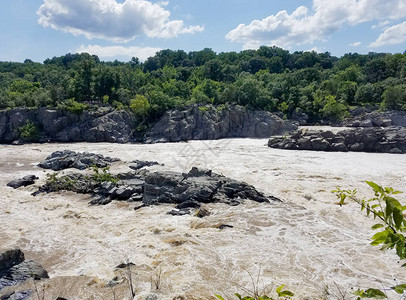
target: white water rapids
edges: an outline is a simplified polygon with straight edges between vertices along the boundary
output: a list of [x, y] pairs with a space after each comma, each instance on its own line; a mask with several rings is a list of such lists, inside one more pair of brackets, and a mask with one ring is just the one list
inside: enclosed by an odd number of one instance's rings
[[[213, 299], [213, 294], [220, 294], [229, 299], [236, 292], [247, 294], [242, 287], [253, 290], [250, 274], [255, 278], [260, 274], [259, 288], [284, 284], [297, 295], [296, 299], [320, 299], [328, 288], [331, 300], [337, 294], [359, 288], [387, 288], [406, 278], [406, 271], [401, 268], [393, 251], [383, 252], [370, 244], [372, 218], [367, 218], [355, 202], [341, 207], [335, 204], [336, 198], [330, 191], [337, 186], [359, 190], [360, 195], [372, 196], [370, 189], [363, 181], [372, 180], [379, 184], [406, 191], [406, 155], [393, 154], [318, 152], [271, 149], [266, 146], [267, 139], [225, 139], [216, 141], [194, 141], [183, 143], [151, 144], [29, 144], [20, 146], [2, 145], [0, 153], [0, 251], [18, 247], [22, 249], [27, 259], [35, 259], [47, 269], [51, 277], [45, 288], [46, 299], [54, 299], [58, 296], [70, 299], [115, 299], [127, 299], [128, 291], [125, 282], [112, 289], [104, 286], [115, 276], [124, 277], [126, 273], [118, 274], [113, 268], [119, 264], [128, 261], [135, 263], [132, 269], [137, 300], [154, 290], [155, 276], [162, 270], [160, 289], [156, 292], [163, 299]], [[211, 212], [210, 216], [201, 219], [192, 215], [177, 217], [165, 214], [172, 209], [170, 205], [153, 206], [134, 211], [135, 204], [115, 201], [105, 206], [89, 206], [90, 197], [69, 192], [42, 194], [34, 198], [29, 194], [37, 189], [33, 186], [14, 190], [5, 186], [8, 181], [36, 173], [40, 178], [36, 186], [43, 182], [48, 172], [35, 165], [54, 151], [64, 149], [97, 153], [118, 158], [128, 162], [136, 159], [157, 161], [165, 166], [153, 166], [149, 170], [168, 170], [186, 172], [193, 166], [211, 169], [215, 172], [254, 185], [258, 190], [279, 197], [283, 202], [270, 205], [248, 201], [234, 208], [224, 204], [211, 204], [206, 206]], [[111, 166], [111, 173], [129, 171], [122, 161]], [[233, 226], [221, 230], [217, 228], [221, 223]], [[400, 299], [395, 294], [387, 294], [394, 299]], [[405, 197], [402, 193], [398, 198], [403, 201]]]

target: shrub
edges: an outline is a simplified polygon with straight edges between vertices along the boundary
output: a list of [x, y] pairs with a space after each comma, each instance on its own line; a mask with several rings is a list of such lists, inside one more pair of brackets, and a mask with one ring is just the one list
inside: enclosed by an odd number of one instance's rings
[[19, 134], [22, 139], [26, 141], [31, 141], [38, 140], [39, 136], [39, 130], [35, 123], [28, 120], [27, 120], [25, 125], [23, 125], [18, 128]]
[[67, 100], [61, 104], [56, 107], [60, 110], [62, 110], [67, 111], [71, 113], [78, 114], [82, 114], [84, 111], [89, 109], [89, 106], [85, 104], [77, 102], [72, 98]]
[[141, 95], [137, 95], [135, 99], [130, 100], [130, 108], [131, 110], [136, 116], [141, 117], [146, 117], [148, 114], [150, 108], [150, 104], [146, 97]]

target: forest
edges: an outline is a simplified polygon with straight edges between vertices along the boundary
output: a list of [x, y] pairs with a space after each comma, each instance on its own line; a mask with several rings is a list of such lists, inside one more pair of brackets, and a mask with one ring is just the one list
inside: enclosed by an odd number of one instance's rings
[[114, 61], [110, 62], [102, 61], [96, 56], [85, 53], [73, 54], [50, 58], [41, 63], [26, 59], [23, 63], [11, 62], [0, 62], [0, 109], [50, 107], [54, 107], [79, 113], [85, 110], [101, 106], [110, 106], [116, 109], [130, 109], [136, 114], [151, 121], [156, 119], [169, 109], [184, 107], [196, 104], [201, 105], [212, 104], [220, 107], [229, 104], [237, 104], [253, 109], [281, 112], [286, 118], [305, 113], [314, 121], [325, 119], [337, 120], [345, 117], [353, 107], [365, 106], [373, 109], [392, 110], [406, 110], [406, 52], [402, 54], [372, 53], [364, 54], [350, 53], [338, 58], [329, 53], [303, 52], [290, 52], [281, 48], [261, 46], [258, 50], [246, 50], [239, 52], [227, 52], [217, 53], [208, 48], [187, 53], [181, 50], [161, 50], [144, 62], [134, 57], [128, 62]]

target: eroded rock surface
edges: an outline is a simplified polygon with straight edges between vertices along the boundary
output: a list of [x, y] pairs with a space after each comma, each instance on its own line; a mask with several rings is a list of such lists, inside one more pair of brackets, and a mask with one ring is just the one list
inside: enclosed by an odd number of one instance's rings
[[69, 168], [75, 168], [81, 170], [94, 166], [101, 168], [108, 166], [111, 162], [119, 161], [119, 159], [109, 157], [105, 157], [102, 155], [90, 153], [81, 153], [68, 150], [64, 150], [62, 151], [57, 151], [53, 153], [45, 159], [45, 161], [41, 162], [38, 166], [45, 169], [51, 169], [57, 171]]
[[369, 152], [398, 153], [406, 153], [406, 128], [401, 127], [399, 128], [358, 128], [349, 130], [345, 130], [334, 133], [330, 131], [310, 130], [298, 130], [287, 136], [271, 138], [268, 142], [268, 146], [274, 148], [298, 150], [331, 151], [337, 151], [344, 152], [348, 151]]
[[22, 178], [10, 181], [7, 185], [8, 186], [13, 188], [15, 189], [24, 186], [24, 187], [30, 185], [34, 184], [35, 182], [38, 178], [36, 175], [27, 175]]
[[[74, 192], [91, 194], [94, 198], [89, 204], [96, 205], [105, 205], [114, 200], [131, 202], [142, 201], [142, 205], [137, 208], [149, 205], [155, 205], [163, 203], [171, 203], [176, 204], [176, 209], [170, 214], [181, 215], [190, 213], [190, 209], [199, 209], [202, 203], [225, 203], [231, 205], [240, 205], [245, 199], [260, 202], [281, 201], [274, 197], [265, 195], [258, 191], [254, 187], [243, 182], [237, 181], [215, 173], [210, 170], [202, 170], [194, 167], [187, 173], [179, 173], [167, 171], [163, 172], [153, 172], [143, 169], [110, 176], [112, 180], [101, 181], [94, 177], [79, 173], [75, 173], [62, 176], [55, 176], [49, 179], [46, 184], [32, 195], [37, 195], [42, 192], [52, 192], [60, 190], [69, 190]], [[147, 166], [148, 162], [141, 165]]]
[[232, 106], [219, 110], [213, 106], [203, 107], [203, 108], [195, 106], [184, 110], [175, 110], [167, 112], [146, 134], [146, 142], [174, 142], [190, 140], [208, 140], [235, 137], [247, 137], [266, 138], [275, 135], [281, 134], [298, 128], [292, 122], [283, 120], [276, 115], [265, 111], [252, 111], [240, 106]]
[[292, 122], [285, 121], [276, 115], [266, 111], [252, 111], [244, 107], [230, 105], [219, 109], [213, 106], [209, 106], [202, 108], [195, 106], [179, 110], [169, 111], [143, 134], [138, 131], [139, 123], [130, 111], [119, 111], [102, 107], [92, 111], [86, 111], [80, 114], [76, 114], [47, 108], [31, 109], [16, 109], [4, 111], [0, 111], [0, 143], [21, 143], [25, 141], [21, 136], [20, 129], [28, 124], [33, 124], [38, 131], [35, 137], [30, 138], [30, 141], [49, 142], [112, 142], [117, 143], [140, 142], [161, 142], [194, 140], [217, 139], [231, 137], [261, 137], [266, 138], [276, 134], [280, 134], [296, 128]]
[[19, 249], [13, 249], [0, 253], [0, 291], [6, 287], [10, 286], [14, 286], [20, 284], [28, 279], [32, 278], [36, 280], [43, 278], [49, 278], [47, 271], [40, 265], [36, 262], [32, 260], [25, 260], [23, 252]]

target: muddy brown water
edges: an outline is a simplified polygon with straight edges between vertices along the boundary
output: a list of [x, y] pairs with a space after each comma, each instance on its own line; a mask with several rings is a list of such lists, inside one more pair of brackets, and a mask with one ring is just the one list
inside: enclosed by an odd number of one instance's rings
[[[394, 254], [369, 245], [373, 220], [365, 217], [354, 202], [339, 208], [331, 191], [337, 186], [359, 189], [359, 194], [371, 196], [370, 188], [363, 181], [371, 180], [383, 185], [406, 191], [406, 156], [397, 154], [314, 152], [273, 149], [266, 147], [266, 139], [226, 139], [215, 141], [197, 141], [149, 145], [133, 144], [84, 143], [70, 144], [31, 144], [19, 146], [2, 145], [0, 149], [0, 250], [18, 247], [25, 251], [26, 258], [38, 260], [49, 272], [52, 279], [44, 283], [46, 298], [54, 299], [58, 296], [74, 299], [114, 299], [129, 299], [126, 270], [117, 273], [114, 267], [126, 261], [134, 262], [132, 270], [137, 300], [154, 291], [164, 300], [179, 297], [186, 299], [213, 299], [213, 293], [230, 297], [235, 292], [245, 293], [243, 289], [253, 290], [251, 277], [260, 274], [259, 286], [273, 288], [283, 283], [298, 295], [295, 299], [317, 299], [328, 286], [331, 294], [338, 293], [336, 285], [343, 290], [372, 287], [390, 287], [406, 277]], [[201, 219], [193, 216], [175, 217], [165, 214], [171, 209], [170, 205], [147, 207], [134, 212], [134, 204], [115, 202], [105, 206], [88, 206], [89, 197], [69, 192], [55, 193], [34, 197], [30, 195], [35, 186], [14, 190], [5, 186], [8, 181], [30, 174], [37, 174], [43, 183], [47, 173], [35, 165], [54, 151], [64, 149], [92, 152], [117, 157], [124, 161], [116, 163], [110, 168], [112, 173], [128, 170], [125, 161], [139, 160], [154, 160], [164, 164], [149, 169], [186, 172], [193, 166], [211, 169], [215, 172], [253, 185], [258, 189], [282, 199], [283, 203], [269, 205], [247, 201], [242, 205], [233, 208], [223, 204], [209, 204], [210, 216]], [[121, 283], [113, 288], [105, 286], [116, 275]], [[154, 288], [158, 272], [161, 272], [158, 292]], [[233, 226], [219, 230], [221, 223]]]

